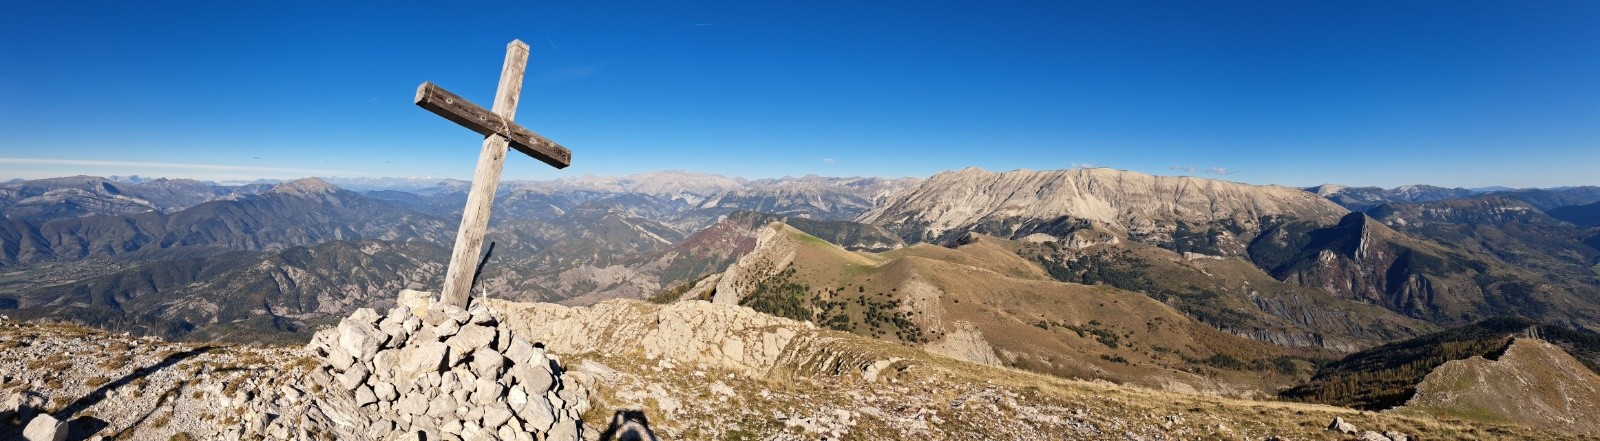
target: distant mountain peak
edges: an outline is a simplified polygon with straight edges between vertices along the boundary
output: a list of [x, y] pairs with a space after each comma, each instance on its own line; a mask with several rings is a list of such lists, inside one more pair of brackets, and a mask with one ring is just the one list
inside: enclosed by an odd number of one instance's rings
[[1263, 215], [1285, 215], [1290, 217], [1331, 222], [1349, 211], [1299, 189], [1275, 186], [1259, 186], [1199, 177], [1158, 176], [1108, 168], [1090, 168], [1063, 170], [1017, 170], [993, 173], [973, 167], [939, 174], [878, 204], [856, 219], [860, 222], [881, 224], [911, 240], [935, 241], [948, 232], [959, 234], [973, 226], [1047, 222], [1067, 218], [1097, 222], [1124, 233], [1169, 237], [1178, 222], [1193, 224], [1256, 219]]
[[339, 190], [339, 188], [322, 179], [314, 177], [308, 177], [278, 184], [266, 193], [287, 194], [301, 196], [308, 196], [333, 193]]
[[1319, 196], [1324, 197], [1338, 193], [1350, 187], [1338, 184], [1323, 184], [1321, 185], [1309, 188], [1307, 190]]

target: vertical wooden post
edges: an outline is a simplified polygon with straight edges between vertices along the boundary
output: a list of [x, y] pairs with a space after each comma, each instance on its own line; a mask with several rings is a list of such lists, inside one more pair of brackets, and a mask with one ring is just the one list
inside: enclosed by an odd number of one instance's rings
[[[484, 139], [461, 222], [453, 249], [440, 300], [445, 304], [466, 308], [469, 300], [474, 267], [478, 260], [489, 216], [503, 166], [509, 143], [508, 139], [497, 133], [488, 136]], [[528, 46], [519, 40], [513, 40], [508, 47], [492, 110], [506, 121], [514, 119], [529, 51]]]

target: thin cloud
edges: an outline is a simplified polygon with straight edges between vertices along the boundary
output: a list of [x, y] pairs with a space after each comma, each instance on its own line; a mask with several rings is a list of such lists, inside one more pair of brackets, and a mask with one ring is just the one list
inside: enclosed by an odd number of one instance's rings
[[123, 167], [156, 168], [214, 171], [243, 171], [296, 173], [306, 175], [364, 175], [368, 173], [344, 170], [311, 169], [279, 167], [246, 166], [219, 164], [181, 163], [95, 160], [51, 158], [26, 158], [0, 157], [0, 164], [37, 165], [59, 165], [93, 167]]
[[828, 164], [831, 165], [836, 163], [835, 159], [831, 158], [823, 158], [822, 161], [824, 164]]
[[1225, 168], [1226, 167], [1209, 167], [1203, 168], [1191, 165], [1173, 165], [1170, 169], [1186, 173], [1198, 173], [1218, 175], [1229, 175], [1241, 172], [1241, 170]]
[[1091, 162], [1084, 162], [1080, 163], [1078, 162], [1074, 162], [1070, 164], [1070, 169], [1081, 169], [1096, 168], [1100, 167], [1095, 163]]

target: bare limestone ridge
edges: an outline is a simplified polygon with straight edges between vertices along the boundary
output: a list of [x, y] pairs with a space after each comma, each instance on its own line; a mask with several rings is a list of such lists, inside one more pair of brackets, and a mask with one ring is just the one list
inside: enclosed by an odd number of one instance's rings
[[334, 193], [342, 190], [337, 187], [320, 178], [312, 177], [308, 177], [279, 184], [271, 188], [267, 193], [287, 194], [301, 196], [311, 196]]
[[1446, 415], [1455, 417], [1516, 422], [1543, 429], [1590, 437], [1600, 437], [1600, 422], [1594, 418], [1600, 414], [1600, 377], [1562, 349], [1540, 339], [1516, 337], [1503, 354], [1493, 360], [1479, 356], [1446, 362], [1427, 375], [1417, 387], [1417, 394], [1396, 412], [1423, 415]]
[[1470, 425], [1427, 418], [1355, 411], [1336, 407], [1279, 402], [1241, 400], [1054, 377], [935, 355], [894, 343], [816, 327], [808, 323], [759, 313], [745, 307], [687, 300], [664, 305], [629, 300], [612, 300], [586, 307], [491, 301], [515, 333], [543, 342], [573, 369], [567, 374], [591, 390], [592, 414], [608, 415], [620, 410], [642, 410], [662, 439], [1039, 439], [1041, 435], [1054, 439], [1343, 439], [1324, 428], [1336, 418], [1350, 426], [1354, 436], [1389, 433], [1382, 439], [1437, 438], [1513, 439], [1563, 436], [1516, 426]]
[[[1168, 242], [1179, 225], [1232, 222], [1253, 236], [1261, 217], [1275, 215], [1329, 223], [1349, 210], [1301, 189], [1273, 186], [1260, 186], [1201, 178], [1159, 176], [1102, 168], [1040, 171], [1020, 170], [996, 173], [974, 168], [936, 174], [916, 187], [878, 205], [857, 218], [859, 222], [883, 225], [910, 239], [933, 241], [953, 231], [959, 232], [986, 222], [1013, 219], [1049, 221], [1064, 217], [1087, 220], [1125, 235], [1148, 237], [1155, 243]], [[1241, 253], [1249, 238], [1243, 240], [1228, 247]]]
[[[962, 361], [879, 340], [824, 329], [735, 306], [693, 301], [662, 305], [619, 299], [588, 307], [496, 301], [470, 311], [425, 306], [412, 294], [404, 305], [381, 316], [372, 310], [357, 311], [304, 347], [203, 346], [121, 336], [68, 325], [0, 321], [0, 439], [368, 439], [422, 439], [395, 433], [406, 429], [432, 433], [426, 439], [595, 439], [611, 421], [644, 421], [663, 439], [1037, 439], [1043, 433], [1055, 439], [1331, 439], [1326, 423], [1337, 418], [1352, 428], [1429, 439], [1561, 439], [1564, 434], [1495, 423], [1467, 423], [1448, 418], [1364, 412], [1329, 406], [1223, 398], [1061, 378]], [[526, 341], [545, 341], [543, 353]]]

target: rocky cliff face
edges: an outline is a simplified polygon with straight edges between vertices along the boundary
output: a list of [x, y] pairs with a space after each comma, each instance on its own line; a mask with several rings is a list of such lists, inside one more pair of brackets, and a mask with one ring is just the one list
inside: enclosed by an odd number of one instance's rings
[[1103, 169], [992, 172], [970, 168], [937, 174], [915, 188], [890, 199], [860, 216], [860, 222], [881, 224], [910, 241], [938, 241], [956, 238], [970, 230], [1006, 238], [1021, 238], [1015, 234], [1031, 225], [1072, 220], [1087, 221], [1131, 238], [1171, 247], [1198, 234], [1223, 254], [1240, 255], [1264, 217], [1275, 216], [1331, 223], [1347, 210], [1299, 189], [1271, 186], [1256, 186], [1201, 178], [1153, 176], [1133, 172]]
[[1273, 275], [1288, 282], [1304, 286], [1317, 287], [1350, 299], [1383, 305], [1394, 310], [1415, 314], [1428, 314], [1432, 306], [1426, 301], [1434, 295], [1431, 280], [1409, 268], [1414, 259], [1430, 262], [1439, 258], [1424, 251], [1402, 246], [1394, 242], [1400, 235], [1357, 212], [1347, 216], [1336, 226], [1311, 232], [1310, 244], [1300, 251], [1301, 256], [1285, 266], [1274, 269]]
[[[1390, 210], [1382, 214], [1389, 222], [1416, 226], [1401, 228], [1438, 228], [1458, 232], [1453, 240], [1431, 241], [1408, 236], [1359, 212], [1348, 215], [1335, 226], [1307, 231], [1299, 243], [1289, 244], [1284, 248], [1294, 255], [1286, 259], [1257, 258], [1281, 281], [1319, 288], [1340, 297], [1376, 305], [1416, 318], [1444, 325], [1457, 325], [1509, 313], [1582, 329], [1600, 324], [1600, 306], [1582, 299], [1595, 289], [1582, 266], [1560, 263], [1558, 255], [1569, 251], [1533, 252], [1545, 248], [1534, 234], [1526, 241], [1488, 232], [1492, 224], [1462, 224], [1406, 215]], [[1548, 219], [1535, 211], [1530, 213], [1523, 209], [1484, 214], [1465, 214], [1445, 209], [1436, 216], [1487, 216], [1496, 217], [1534, 215]], [[1495, 244], [1510, 247], [1502, 254], [1489, 251], [1475, 238], [1485, 235], [1497, 237]], [[1263, 245], [1252, 249], [1264, 255], [1280, 253], [1262, 251]], [[1514, 230], [1516, 222], [1498, 224]]]

